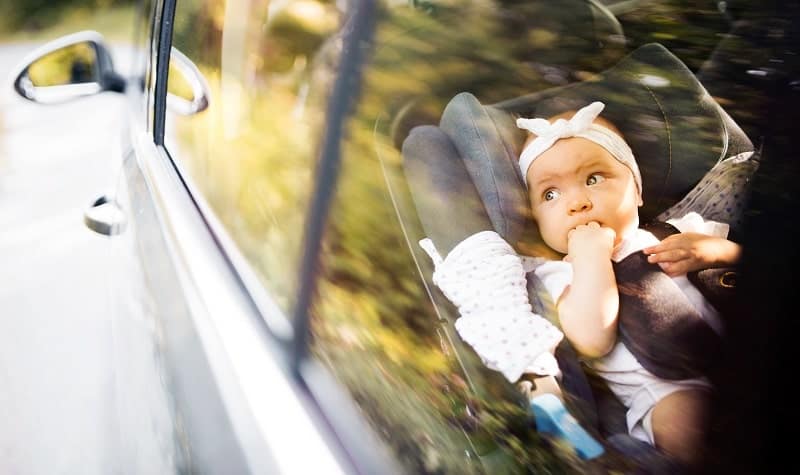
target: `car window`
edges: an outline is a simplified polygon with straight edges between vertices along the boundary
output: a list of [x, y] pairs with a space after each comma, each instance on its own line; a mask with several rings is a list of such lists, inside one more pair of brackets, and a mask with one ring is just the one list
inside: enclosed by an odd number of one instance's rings
[[[379, 2], [370, 52], [362, 69], [360, 96], [347, 122], [337, 194], [331, 209], [320, 258], [318, 291], [311, 307], [312, 356], [328, 367], [349, 390], [385, 444], [410, 473], [462, 473], [498, 470], [498, 464], [531, 473], [588, 471], [581, 461], [542, 442], [532, 429], [523, 404], [514, 397], [515, 388], [484, 365], [461, 339], [452, 324], [459, 314], [432, 284], [433, 265], [417, 243], [426, 236], [417, 207], [426, 197], [413, 194], [403, 162], [403, 144], [413, 126], [439, 127], [446, 106], [457, 93], [470, 92], [483, 104], [496, 103], [579, 82], [591, 83], [595, 77], [641, 46], [656, 42], [679, 57], [755, 143], [764, 131], [764, 104], [768, 86], [752, 79], [762, 74], [736, 61], [736, 50], [747, 47], [753, 67], [769, 58], [771, 46], [748, 34], [758, 28], [732, 19], [710, 2], [701, 8], [681, 2], [432, 2]], [[457, 228], [469, 211], [457, 195], [451, 204], [434, 203], [445, 210], [434, 224], [440, 229]], [[639, 77], [647, 87], [656, 88], [674, 76], [657, 76], [655, 66]], [[674, 124], [674, 128], [693, 128], [700, 139], [707, 135], [703, 121]], [[634, 100], [622, 89], [614, 99], [626, 104]], [[443, 149], [433, 147], [427, 152], [436, 157]], [[782, 31], [762, 25], [761, 33]]]
[[[559, 449], [545, 448], [538, 439], [521, 393], [497, 372], [488, 369], [459, 337], [452, 323], [458, 315], [431, 283], [432, 264], [417, 242], [425, 237], [402, 165], [401, 146], [411, 126], [437, 123], [446, 104], [457, 92], [472, 91], [486, 101], [496, 101], [575, 80], [583, 74], [602, 69], [623, 54], [615, 25], [609, 22], [600, 34], [609, 44], [601, 49], [590, 37], [595, 31], [574, 26], [593, 23], [593, 9], [551, 9], [540, 2], [498, 3], [478, 2], [381, 2], [377, 10], [373, 43], [362, 70], [360, 95], [346, 124], [342, 148], [341, 173], [322, 248], [318, 290], [311, 308], [311, 355], [328, 367], [351, 393], [387, 447], [409, 473], [493, 473], [504, 470], [540, 473], [580, 470], [580, 462]], [[562, 57], [550, 45], [549, 38], [564, 34], [574, 30]], [[442, 215], [442, 226], [455, 225], [457, 217]], [[538, 23], [530, 19], [541, 17], [546, 9], [555, 14]], [[334, 64], [338, 50], [328, 52], [333, 57], [320, 64]], [[530, 47], [535, 38], [544, 38], [540, 48]], [[333, 69], [324, 67], [315, 74], [330, 74]]]
[[[339, 181], [327, 221], [316, 274], [318, 281], [310, 308], [311, 357], [325, 366], [348, 390], [383, 443], [409, 473], [467, 473], [502, 470], [540, 472], [586, 471], [586, 464], [565, 448], [544, 443], [536, 432], [522, 392], [484, 364], [453, 327], [458, 314], [432, 282], [433, 265], [418, 244], [426, 234], [403, 160], [402, 145], [414, 126], [438, 126], [448, 103], [460, 92], [471, 92], [482, 104], [492, 104], [580, 82], [589, 83], [640, 46], [657, 43], [676, 55], [755, 142], [767, 132], [763, 119], [775, 58], [770, 44], [757, 39], [780, 37], [780, 20], [751, 24], [712, 2], [699, 7], [678, 1], [645, 2], [578, 0], [554, 2], [402, 1], [377, 1], [373, 35], [360, 71], [359, 93], [350, 110], [342, 143]], [[304, 230], [312, 190], [319, 140], [326, 124], [330, 95], [347, 38], [345, 2], [293, 1], [286, 2], [193, 0], [177, 4], [173, 45], [195, 63], [209, 84], [210, 108], [193, 115], [168, 115], [166, 143], [171, 154], [206, 199], [285, 312], [292, 313]], [[456, 198], [453, 213], [440, 215], [439, 228], [457, 227], [464, 214]], [[646, 88], [661, 88], [673, 77], [646, 73], [640, 79]], [[170, 92], [185, 99], [191, 95], [184, 83], [170, 79]], [[674, 126], [706, 135], [705, 123], [684, 122]], [[633, 101], [626, 91], [617, 91], [619, 102]], [[742, 63], [735, 54], [746, 49], [751, 56]], [[612, 460], [616, 471], [625, 463]]]
[[[337, 48], [336, 38], [341, 25], [342, 13], [333, 1], [296, 1], [280, 2], [233, 0], [190, 0], [177, 3], [174, 23], [173, 46], [194, 63], [208, 84], [209, 108], [193, 115], [167, 114], [165, 142], [170, 153], [198, 188], [258, 274], [269, 293], [288, 316], [294, 303], [304, 222], [311, 192], [317, 142], [325, 125], [325, 107], [333, 75], [311, 75], [322, 51]], [[183, 78], [171, 66], [168, 91], [179, 99], [191, 94]]]

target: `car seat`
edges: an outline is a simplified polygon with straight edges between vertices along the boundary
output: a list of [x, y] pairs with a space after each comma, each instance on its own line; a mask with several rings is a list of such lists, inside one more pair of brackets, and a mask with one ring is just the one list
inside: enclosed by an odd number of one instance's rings
[[[540, 91], [520, 97], [484, 105], [468, 91], [455, 96], [446, 107], [438, 124], [413, 127], [402, 144], [403, 165], [413, 203], [424, 234], [432, 240], [443, 256], [465, 237], [483, 230], [494, 230], [522, 254], [537, 255], [545, 250], [533, 223], [517, 161], [526, 133], [515, 126], [516, 117], [548, 117], [562, 111], [581, 107], [596, 99], [607, 103], [604, 115], [619, 127], [635, 154], [642, 174], [644, 206], [639, 210], [642, 222], [665, 219], [694, 210], [708, 219], [729, 223], [733, 240], [741, 226], [742, 211], [748, 196], [748, 184], [759, 163], [752, 143], [730, 116], [715, 102], [684, 64], [660, 44], [648, 44], [636, 49], [611, 68], [586, 81]], [[652, 448], [627, 436], [623, 407], [579, 361], [565, 340], [555, 353], [563, 374], [560, 381], [568, 408], [591, 434], [600, 436], [605, 444], [631, 457], [646, 470], [673, 472], [676, 467]], [[529, 273], [528, 289], [534, 312], [557, 322], [553, 304], [535, 277]], [[447, 307], [450, 303], [436, 294], [438, 304]], [[429, 269], [421, 269], [425, 278], [430, 278]]]

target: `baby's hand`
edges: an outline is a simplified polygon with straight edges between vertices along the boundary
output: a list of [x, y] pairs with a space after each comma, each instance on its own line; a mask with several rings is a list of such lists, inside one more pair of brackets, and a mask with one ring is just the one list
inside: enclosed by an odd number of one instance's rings
[[648, 256], [648, 262], [658, 264], [664, 272], [671, 276], [675, 276], [698, 270], [729, 265], [738, 261], [742, 250], [738, 244], [723, 238], [710, 236], [698, 233], [690, 233], [686, 232], [669, 236], [656, 245], [645, 248], [643, 252]]
[[613, 248], [616, 235], [615, 231], [611, 228], [599, 226], [599, 223], [593, 221], [584, 225], [580, 225], [573, 229], [568, 234], [568, 255], [566, 259], [567, 261], [574, 259], [576, 255], [604, 256], [610, 259]]

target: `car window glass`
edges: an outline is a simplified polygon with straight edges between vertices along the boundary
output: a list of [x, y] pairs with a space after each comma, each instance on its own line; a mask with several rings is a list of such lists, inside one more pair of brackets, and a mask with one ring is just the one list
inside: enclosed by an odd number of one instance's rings
[[[603, 2], [615, 7], [616, 15], [596, 1], [555, 2], [379, 2], [372, 48], [362, 70], [360, 96], [348, 121], [342, 144], [341, 175], [325, 233], [317, 291], [311, 309], [312, 355], [327, 366], [349, 390], [381, 438], [410, 473], [465, 473], [475, 470], [498, 471], [498, 464], [534, 473], [567, 471], [578, 473], [588, 471], [581, 462], [542, 443], [526, 424], [526, 412], [513, 395], [515, 388], [484, 365], [458, 335], [453, 324], [459, 314], [431, 282], [433, 266], [417, 242], [426, 235], [416, 209], [426, 197], [412, 194], [401, 149], [413, 126], [439, 126], [446, 106], [457, 93], [470, 92], [483, 104], [491, 104], [579, 82], [590, 82], [639, 47], [656, 41], [679, 57], [755, 140], [758, 136], [748, 125], [762, 114], [766, 85], [758, 92], [742, 93], [744, 85], [754, 90], [751, 72], [735, 58], [737, 40], [756, 51], [759, 44], [725, 32], [744, 31], [741, 24], [733, 24], [716, 8], [697, 8], [681, 2]], [[443, 205], [436, 227], [457, 228], [471, 211], [457, 198], [449, 205]], [[666, 76], [642, 76], [644, 89], [661, 87]], [[695, 128], [699, 137], [705, 137], [705, 123], [674, 124], [674, 129]], [[627, 105], [631, 100], [623, 89], [613, 99]], [[729, 69], [714, 71], [712, 66], [728, 62]], [[444, 148], [430, 148], [429, 153], [437, 158]], [[741, 78], [724, 75], [735, 69], [743, 73]], [[770, 57], [761, 50], [753, 58]]]
[[[565, 448], [544, 444], [536, 433], [520, 392], [495, 371], [489, 370], [453, 328], [458, 313], [431, 283], [432, 264], [417, 243], [425, 236], [402, 162], [402, 145], [413, 126], [438, 125], [446, 105], [458, 93], [468, 91], [485, 105], [594, 78], [638, 47], [656, 41], [678, 55], [751, 137], [758, 138], [770, 82], [752, 78], [771, 78], [776, 58], [752, 37], [777, 39], [783, 30], [772, 25], [753, 26], [729, 19], [720, 8], [700, 7], [683, 2], [599, 2], [592, 0], [549, 2], [490, 2], [478, 1], [378, 2], [374, 38], [362, 68], [359, 99], [353, 104], [341, 146], [341, 175], [327, 224], [316, 276], [319, 280], [311, 307], [311, 353], [347, 388], [382, 441], [410, 473], [460, 473], [514, 471], [557, 473], [590, 471]], [[303, 226], [311, 189], [317, 142], [325, 126], [327, 97], [337, 73], [342, 47], [343, 2], [293, 1], [285, 2], [193, 0], [177, 5], [174, 45], [196, 64], [210, 86], [210, 108], [193, 116], [169, 116], [167, 142], [171, 153], [196, 184], [261, 276], [265, 286], [287, 311], [292, 308]], [[439, 226], [457, 225], [461, 210], [442, 215]], [[757, 64], [742, 63], [734, 53], [750, 47]], [[644, 75], [643, 85], [656, 88], [664, 84], [664, 76]], [[170, 92], [187, 98], [189, 89], [172, 82]], [[692, 122], [675, 126], [692, 129]]]
[[[534, 18], [546, 11], [540, 2], [499, 3], [475, 2], [386, 2], [379, 5], [373, 45], [362, 71], [362, 88], [343, 138], [341, 173], [323, 244], [318, 290], [311, 308], [312, 355], [325, 364], [348, 389], [388, 448], [409, 473], [493, 473], [504, 470], [538, 473], [565, 471], [572, 458], [539, 443], [520, 392], [496, 371], [489, 370], [459, 337], [452, 323], [458, 315], [437, 293], [430, 281], [432, 265], [417, 243], [424, 236], [401, 164], [401, 144], [412, 125], [437, 123], [445, 104], [458, 92], [471, 91], [490, 102], [569, 81], [588, 71], [597, 71], [621, 55], [623, 48], [614, 43], [599, 51], [584, 29], [574, 28], [569, 58], [561, 57], [550, 47], [531, 48], [531, 38], [541, 37], [543, 42], [584, 20], [591, 23], [592, 12], [552, 9], [556, 17], [539, 23], [539, 31], [523, 31], [521, 18]], [[443, 227], [453, 222], [443, 214]], [[316, 74], [328, 74], [326, 67]], [[612, 27], [605, 35], [615, 34]]]
[[[320, 61], [322, 51], [336, 47], [336, 39], [342, 15], [333, 1], [296, 1], [280, 2], [233, 0], [191, 0], [178, 3], [175, 16], [173, 46], [194, 63], [208, 85], [209, 107], [192, 115], [167, 114], [165, 142], [172, 156], [188, 174], [257, 272], [267, 290], [287, 314], [291, 313], [297, 280], [304, 222], [311, 192], [317, 140], [325, 126], [325, 108], [332, 76], [312, 76], [312, 66]], [[192, 94], [183, 75], [170, 74], [168, 93], [185, 101]]]

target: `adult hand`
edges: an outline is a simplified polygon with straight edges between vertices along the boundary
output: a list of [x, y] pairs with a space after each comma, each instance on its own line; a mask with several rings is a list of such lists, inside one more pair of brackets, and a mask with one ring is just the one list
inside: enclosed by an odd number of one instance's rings
[[643, 252], [648, 255], [648, 262], [658, 264], [664, 272], [671, 276], [675, 276], [698, 270], [729, 265], [736, 263], [741, 255], [741, 249], [738, 244], [723, 238], [710, 236], [698, 233], [691, 233], [687, 232], [669, 236], [656, 245], [645, 248]]

